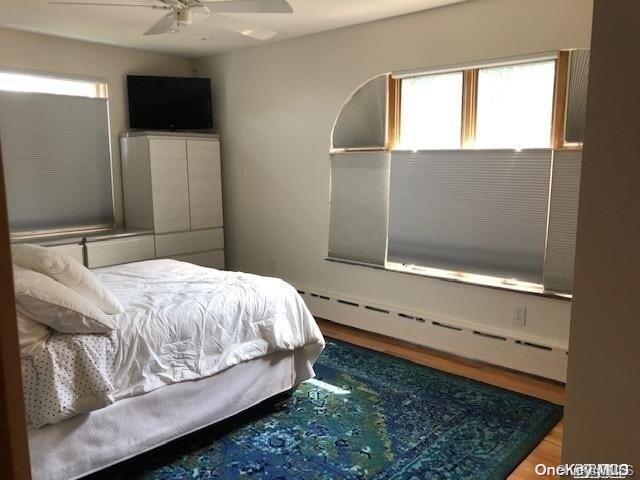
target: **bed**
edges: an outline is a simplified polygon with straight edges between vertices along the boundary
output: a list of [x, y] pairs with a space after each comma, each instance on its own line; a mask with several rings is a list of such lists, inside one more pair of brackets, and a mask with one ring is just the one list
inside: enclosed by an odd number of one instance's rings
[[219, 271], [173, 260], [154, 260], [99, 269], [92, 271], [123, 305], [123, 312], [115, 317], [116, 329], [99, 335], [53, 333], [41, 350], [22, 359], [25, 401], [28, 419], [32, 473], [35, 480], [77, 478], [104, 468], [238, 413], [268, 398], [291, 389], [314, 375], [313, 364], [324, 347], [324, 340], [313, 318], [294, 288], [279, 279], [234, 272]]

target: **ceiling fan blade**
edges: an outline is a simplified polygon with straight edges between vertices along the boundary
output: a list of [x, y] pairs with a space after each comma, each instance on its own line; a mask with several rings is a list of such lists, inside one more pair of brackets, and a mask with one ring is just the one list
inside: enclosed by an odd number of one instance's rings
[[49, 4], [62, 5], [67, 5], [90, 6], [99, 6], [122, 7], [147, 7], [156, 8], [151, 4], [144, 4], [122, 3], [110, 3], [88, 2], [81, 2], [59, 1], [50, 1]]
[[286, 0], [235, 0], [213, 1], [204, 0], [196, 3], [200, 5], [206, 6], [212, 11], [222, 13], [292, 13], [293, 9]]
[[243, 21], [221, 15], [212, 12], [208, 19], [211, 23], [222, 28], [239, 33], [246, 36], [259, 40], [266, 40], [275, 36], [278, 32], [265, 28], [256, 26]]
[[170, 12], [165, 15], [148, 30], [144, 34], [145, 36], [162, 34], [171, 31], [176, 31], [173, 28], [175, 24], [175, 16], [174, 12]]

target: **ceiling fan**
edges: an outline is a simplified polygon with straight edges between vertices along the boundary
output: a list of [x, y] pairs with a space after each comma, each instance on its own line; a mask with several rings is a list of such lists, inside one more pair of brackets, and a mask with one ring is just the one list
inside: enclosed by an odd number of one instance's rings
[[194, 12], [204, 14], [209, 22], [214, 25], [259, 40], [266, 40], [273, 37], [277, 32], [269, 29], [252, 25], [240, 20], [223, 15], [225, 13], [293, 13], [293, 9], [286, 0], [155, 0], [149, 3], [112, 3], [65, 1], [61, 0], [48, 2], [57, 5], [123, 7], [149, 8], [168, 11], [163, 17], [146, 31], [143, 35], [155, 35], [167, 33], [178, 33], [181, 28], [192, 24]]

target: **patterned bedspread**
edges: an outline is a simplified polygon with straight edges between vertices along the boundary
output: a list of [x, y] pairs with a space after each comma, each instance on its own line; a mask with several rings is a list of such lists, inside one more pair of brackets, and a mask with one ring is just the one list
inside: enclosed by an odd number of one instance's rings
[[54, 333], [47, 341], [45, 349], [31, 356], [22, 358], [22, 369], [24, 396], [28, 422], [32, 426], [36, 427], [55, 422], [68, 417], [107, 406], [113, 402], [114, 361], [118, 347], [116, 333], [105, 335], [74, 335]]

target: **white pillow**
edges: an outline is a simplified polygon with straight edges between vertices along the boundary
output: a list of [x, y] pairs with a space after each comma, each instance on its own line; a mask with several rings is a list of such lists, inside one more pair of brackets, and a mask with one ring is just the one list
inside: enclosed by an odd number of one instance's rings
[[50, 331], [48, 327], [40, 323], [33, 321], [20, 312], [17, 312], [17, 323], [19, 338], [20, 352], [21, 356], [28, 356], [43, 350], [50, 333]]
[[73, 290], [51, 278], [38, 272], [27, 270], [14, 266], [14, 285], [17, 305], [21, 312], [34, 321], [47, 325], [56, 330], [63, 333], [105, 333], [113, 330], [114, 326], [112, 319], [81, 295]]
[[80, 294], [107, 314], [112, 315], [121, 313], [123, 308], [121, 304], [90, 270], [72, 258], [55, 250], [39, 246], [27, 244], [12, 245], [13, 264], [47, 275]]

